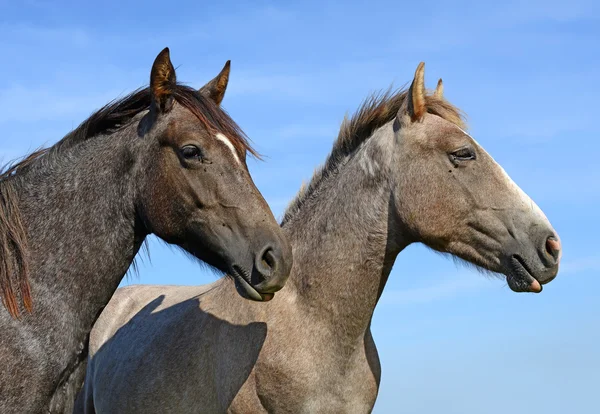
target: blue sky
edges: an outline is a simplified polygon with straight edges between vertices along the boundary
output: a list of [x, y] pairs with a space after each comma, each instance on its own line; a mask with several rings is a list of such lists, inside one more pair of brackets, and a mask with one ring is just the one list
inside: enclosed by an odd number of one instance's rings
[[[0, 78], [0, 157], [6, 161], [44, 144], [52, 144], [104, 103], [147, 82], [153, 58], [168, 45], [180, 79], [198, 87], [217, 74], [226, 60], [232, 59], [232, 73], [224, 106], [252, 139], [267, 161], [250, 163], [257, 184], [278, 217], [301, 184], [326, 157], [345, 112], [353, 112], [368, 92], [409, 82], [419, 61], [426, 61], [426, 82], [430, 88], [443, 76], [447, 98], [468, 113], [471, 133], [545, 212], [561, 236], [565, 250], [560, 275], [539, 295], [513, 294], [503, 281], [488, 279], [416, 245], [405, 250], [397, 260], [372, 324], [383, 367], [383, 379], [375, 413], [597, 413], [600, 406], [597, 390], [600, 383], [599, 321], [600, 255], [598, 251], [600, 188], [600, 148], [597, 116], [600, 64], [600, 7], [598, 1], [412, 2], [267, 2], [145, 2], [135, 5], [125, 2], [33, 1], [0, 1]], [[142, 265], [138, 283], [207, 284], [215, 278], [178, 252], [152, 240], [152, 263]]]

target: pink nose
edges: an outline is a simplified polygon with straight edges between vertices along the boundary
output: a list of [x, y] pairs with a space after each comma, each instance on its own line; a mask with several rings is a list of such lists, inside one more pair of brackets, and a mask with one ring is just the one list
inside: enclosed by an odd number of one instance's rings
[[547, 239], [546, 244], [546, 250], [548, 254], [549, 255], [557, 262], [559, 261], [560, 257], [561, 250], [561, 246], [560, 242], [556, 237], [552, 236], [551, 236]]

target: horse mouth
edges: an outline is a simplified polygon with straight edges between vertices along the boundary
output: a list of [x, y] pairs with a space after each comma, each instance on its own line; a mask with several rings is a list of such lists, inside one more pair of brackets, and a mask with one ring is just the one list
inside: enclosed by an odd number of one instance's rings
[[510, 270], [506, 277], [507, 282], [511, 290], [515, 292], [523, 292], [540, 293], [542, 290], [542, 284], [533, 276], [526, 263], [519, 255], [514, 255], [510, 257], [509, 266]]
[[249, 280], [250, 278], [248, 272], [244, 271], [245, 270], [235, 264], [233, 267], [232, 276], [234, 280], [236, 289], [238, 293], [243, 297], [255, 301], [263, 302], [270, 301], [274, 297], [274, 293], [260, 293], [250, 284]]

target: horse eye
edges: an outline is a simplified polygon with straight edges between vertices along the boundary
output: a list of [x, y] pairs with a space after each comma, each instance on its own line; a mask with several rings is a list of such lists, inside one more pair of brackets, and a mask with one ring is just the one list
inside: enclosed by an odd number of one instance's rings
[[186, 159], [201, 159], [202, 157], [202, 153], [200, 149], [197, 146], [193, 145], [185, 145], [181, 150], [181, 152], [182, 156]]
[[469, 147], [465, 147], [455, 151], [450, 154], [453, 161], [463, 161], [474, 160], [476, 159], [476, 155], [473, 149]]

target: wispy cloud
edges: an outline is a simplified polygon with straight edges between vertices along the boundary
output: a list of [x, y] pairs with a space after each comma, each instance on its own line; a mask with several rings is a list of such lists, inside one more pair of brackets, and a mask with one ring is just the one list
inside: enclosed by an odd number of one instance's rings
[[526, 2], [514, 1], [499, 3], [495, 4], [497, 8], [495, 13], [491, 13], [489, 10], [485, 13], [490, 21], [502, 22], [509, 22], [509, 24], [514, 24], [538, 22], [542, 21], [551, 23], [555, 22], [559, 23], [572, 21], [578, 19], [587, 17], [592, 10], [597, 9], [597, 2], [588, 0], [577, 0], [572, 2], [540, 0]]
[[561, 264], [560, 273], [562, 274], [566, 273], [568, 274], [572, 274], [591, 271], [600, 272], [600, 256], [593, 256], [591, 257], [585, 257], [571, 260], [565, 263]]
[[339, 129], [339, 125], [313, 125], [293, 124], [280, 128], [275, 135], [282, 138], [306, 138], [310, 139], [319, 138], [330, 138], [332, 143]]
[[0, 91], [0, 122], [30, 122], [61, 119], [71, 119], [76, 116], [83, 116], [87, 115], [116, 97], [122, 92], [116, 90], [91, 94], [85, 91], [65, 93], [65, 90], [59, 91], [49, 87], [33, 88], [20, 85], [13, 85]]
[[55, 27], [36, 25], [21, 22], [13, 24], [4, 24], [0, 25], [0, 33], [10, 36], [11, 42], [16, 42], [20, 44], [34, 44], [39, 46], [41, 41], [43, 43], [55, 44], [59, 43], [63, 45], [67, 45], [79, 47], [84, 47], [88, 45], [92, 39], [89, 32], [79, 27]]
[[410, 305], [434, 302], [448, 298], [458, 296], [470, 292], [477, 291], [488, 288], [497, 287], [498, 281], [482, 277], [475, 272], [469, 273], [461, 273], [458, 277], [454, 277], [441, 283], [426, 286], [403, 290], [384, 291], [380, 301], [380, 305]]
[[[361, 61], [350, 56], [343, 60], [325, 62], [301, 68], [297, 68], [289, 64], [276, 64], [267, 66], [259, 63], [239, 69], [233, 68], [228, 89], [228, 96], [238, 97], [251, 95], [276, 101], [296, 101], [327, 105], [345, 100], [350, 96], [359, 98], [353, 98], [353, 104], [346, 109], [354, 110], [358, 107], [360, 100], [373, 91], [387, 88], [396, 78], [397, 72], [394, 67], [388, 66], [377, 60]], [[211, 79], [205, 73], [194, 78]], [[404, 83], [409, 79], [400, 79]]]
[[228, 91], [228, 96], [267, 94], [273, 97], [282, 97], [283, 99], [298, 98], [307, 98], [314, 97], [314, 90], [310, 86], [310, 80], [305, 76], [293, 74], [261, 73], [250, 71], [239, 71], [232, 74]]
[[[420, 287], [403, 290], [398, 290], [384, 291], [380, 301], [380, 305], [387, 306], [412, 305], [429, 303], [460, 296], [474, 292], [488, 289], [499, 288], [498, 280], [482, 277], [474, 272], [461, 272], [458, 276], [442, 282]], [[594, 271], [600, 271], [600, 257], [593, 256], [591, 257], [584, 257], [571, 260], [561, 265], [560, 271], [560, 275]], [[504, 286], [507, 284], [499, 282]]]

